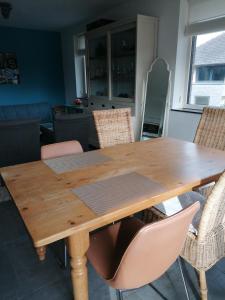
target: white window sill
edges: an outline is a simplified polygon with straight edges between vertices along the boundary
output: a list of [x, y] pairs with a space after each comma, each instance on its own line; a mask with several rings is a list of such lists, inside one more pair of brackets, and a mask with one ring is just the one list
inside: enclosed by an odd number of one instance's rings
[[225, 84], [224, 81], [195, 81], [197, 82], [193, 82], [192, 85], [203, 85], [201, 86], [208, 85], [223, 85]]
[[202, 114], [202, 110], [195, 109], [185, 108], [172, 108], [171, 111], [175, 111], [187, 113]]

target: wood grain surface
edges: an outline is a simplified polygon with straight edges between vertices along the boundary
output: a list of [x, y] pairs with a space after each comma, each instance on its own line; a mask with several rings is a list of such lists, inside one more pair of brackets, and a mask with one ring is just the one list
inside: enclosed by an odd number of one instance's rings
[[[14, 200], [17, 207], [33, 240], [35, 247], [41, 247], [60, 239], [70, 236], [80, 231], [88, 232], [156, 204], [173, 196], [186, 192], [197, 186], [216, 180], [225, 168], [225, 152], [211, 149], [188, 142], [165, 138], [160, 138], [147, 141], [121, 145], [97, 150], [112, 159], [99, 165], [94, 165], [77, 170], [60, 174], [54, 173], [47, 165], [40, 161], [8, 167], [0, 169], [1, 175]], [[165, 190], [153, 194], [147, 198], [127, 206], [123, 206], [108, 213], [98, 216], [75, 195], [71, 190], [84, 185], [127, 173], [136, 172], [147, 177], [151, 180], [160, 184]]]

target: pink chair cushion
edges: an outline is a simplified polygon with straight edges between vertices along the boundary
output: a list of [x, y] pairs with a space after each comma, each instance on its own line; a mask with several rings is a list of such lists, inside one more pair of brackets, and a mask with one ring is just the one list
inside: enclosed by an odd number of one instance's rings
[[77, 153], [82, 153], [83, 151], [82, 147], [78, 141], [65, 141], [67, 142], [63, 142], [46, 145], [41, 147], [41, 160], [48, 159], [62, 156], [69, 155]]

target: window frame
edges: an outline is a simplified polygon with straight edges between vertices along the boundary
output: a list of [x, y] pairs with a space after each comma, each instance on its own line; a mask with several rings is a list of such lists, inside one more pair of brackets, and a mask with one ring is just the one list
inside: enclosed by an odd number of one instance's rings
[[185, 103], [183, 104], [183, 108], [185, 109], [189, 109], [202, 111], [203, 109], [206, 105], [188, 104], [191, 92], [192, 79], [193, 73], [192, 74], [193, 68], [193, 61], [195, 53], [196, 45], [197, 35], [192, 35], [190, 39], [190, 47], [188, 55], [188, 62], [189, 64], [187, 74], [188, 72], [187, 81], [187, 91], [185, 99]]
[[[191, 92], [192, 81], [193, 71], [193, 61], [195, 54], [196, 48], [196, 44], [197, 36], [201, 34], [200, 33], [198, 34], [194, 34], [190, 36], [190, 39], [188, 53], [187, 52], [188, 56], [187, 62], [188, 60], [187, 73], [187, 78], [186, 91], [186, 95], [184, 98], [183, 108], [186, 109], [201, 111], [205, 108], [203, 107], [207, 107], [210, 105], [204, 105], [190, 104], [188, 103], [190, 98]], [[223, 81], [215, 81], [211, 80], [213, 81], [198, 81], [198, 84], [202, 85], [207, 84], [213, 85], [216, 84], [225, 84], [225, 80]], [[211, 31], [207, 32], [210, 33]], [[223, 30], [218, 30], [221, 31]], [[213, 31], [216, 32], [218, 31]]]

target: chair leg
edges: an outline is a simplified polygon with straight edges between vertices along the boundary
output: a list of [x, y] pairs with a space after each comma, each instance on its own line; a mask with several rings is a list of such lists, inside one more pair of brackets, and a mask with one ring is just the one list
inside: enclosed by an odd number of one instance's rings
[[123, 297], [122, 290], [117, 290], [117, 296], [118, 300], [123, 300]]
[[54, 248], [52, 248], [54, 254], [57, 262], [60, 267], [60, 268], [65, 269], [67, 268], [68, 262], [68, 248], [66, 242], [66, 240], [64, 240], [63, 258], [62, 259], [62, 255], [58, 255], [57, 252], [56, 254]]
[[64, 268], [68, 267], [67, 266], [67, 246], [65, 242], [63, 243], [65, 243], [64, 246]]
[[190, 299], [187, 287], [186, 282], [184, 275], [182, 266], [181, 259], [179, 256], [177, 259], [181, 275], [185, 291], [187, 300], [191, 300]]
[[5, 186], [5, 183], [1, 175], [0, 176], [0, 186], [3, 187]]
[[208, 291], [207, 288], [206, 273], [206, 272], [202, 270], [200, 271], [199, 272], [199, 280], [200, 288], [201, 300], [206, 300], [208, 299], [207, 295]]

